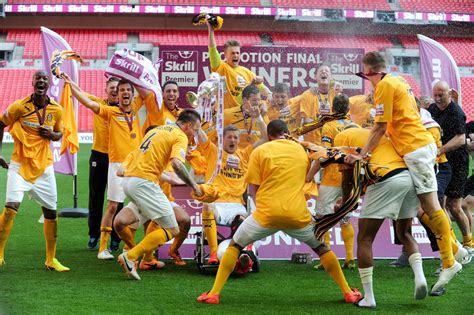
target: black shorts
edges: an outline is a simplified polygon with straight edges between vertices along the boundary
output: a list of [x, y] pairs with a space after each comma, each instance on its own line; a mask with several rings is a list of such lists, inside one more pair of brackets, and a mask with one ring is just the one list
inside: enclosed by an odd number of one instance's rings
[[441, 205], [443, 204], [444, 197], [447, 189], [451, 181], [452, 176], [452, 172], [450, 164], [447, 162], [443, 163], [441, 163], [437, 165], [436, 174], [437, 183], [438, 187], [437, 196], [438, 194], [438, 199]]
[[474, 175], [471, 175], [467, 180], [464, 189], [464, 197], [465, 197], [469, 196], [467, 195], [474, 196]]
[[452, 172], [452, 177], [450, 182], [447, 188], [445, 193], [446, 197], [451, 198], [463, 198], [464, 194], [464, 190], [467, 179], [468, 173], [468, 165], [469, 161], [461, 158], [462, 159], [450, 160], [448, 163], [450, 164]]

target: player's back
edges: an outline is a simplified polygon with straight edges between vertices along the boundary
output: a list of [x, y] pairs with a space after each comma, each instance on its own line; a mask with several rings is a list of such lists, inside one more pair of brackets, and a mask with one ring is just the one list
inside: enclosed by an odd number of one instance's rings
[[134, 157], [128, 164], [125, 176], [130, 177], [140, 177], [158, 183], [161, 174], [168, 164], [171, 158], [177, 158], [183, 161], [185, 160], [188, 141], [186, 134], [176, 125], [164, 125], [152, 129], [146, 134], [144, 139]]
[[375, 91], [374, 98], [376, 105], [376, 122], [387, 122], [387, 132], [397, 152], [402, 156], [426, 145], [434, 142], [432, 137], [423, 126], [420, 117], [412, 90], [406, 80], [401, 77], [395, 77], [387, 74], [377, 85]]
[[307, 225], [311, 220], [304, 196], [303, 188], [307, 171], [309, 167], [309, 161], [306, 153], [300, 145], [292, 141], [281, 139], [265, 143], [256, 149], [251, 155], [247, 177], [247, 182], [259, 185], [256, 197], [256, 205], [257, 209], [254, 213], [254, 218], [263, 226], [273, 228], [301, 228]]

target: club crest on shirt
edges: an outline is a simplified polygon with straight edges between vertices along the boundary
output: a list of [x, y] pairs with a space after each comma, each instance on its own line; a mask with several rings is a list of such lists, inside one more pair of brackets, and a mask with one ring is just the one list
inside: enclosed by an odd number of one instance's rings
[[239, 167], [240, 160], [237, 156], [233, 155], [228, 155], [226, 163], [227, 165], [227, 167], [232, 168], [238, 169]]
[[376, 116], [383, 116], [384, 114], [384, 104], [380, 104], [376, 105]]
[[47, 116], [46, 120], [49, 122], [51, 122], [53, 118], [52, 112], [51, 114], [50, 112]]
[[186, 151], [184, 149], [180, 149], [180, 155], [184, 160], [186, 157]]
[[247, 82], [241, 75], [237, 75], [236, 79], [237, 81], [237, 86], [242, 87], [242, 88], [247, 86]]

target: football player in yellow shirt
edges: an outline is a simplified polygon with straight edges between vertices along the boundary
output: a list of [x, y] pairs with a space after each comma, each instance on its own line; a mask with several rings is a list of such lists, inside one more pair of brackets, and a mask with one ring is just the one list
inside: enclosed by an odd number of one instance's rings
[[208, 292], [202, 294], [197, 300], [202, 303], [219, 304], [219, 295], [234, 267], [238, 256], [243, 247], [255, 241], [269, 236], [280, 230], [306, 244], [318, 254], [326, 270], [344, 293], [345, 302], [352, 303], [358, 300], [361, 296], [359, 292], [350, 288], [345, 278], [336, 256], [325, 244], [316, 239], [313, 231], [314, 225], [312, 218], [307, 206], [303, 190], [306, 175], [309, 168], [309, 157], [301, 145], [293, 141], [284, 139], [289, 130], [282, 120], [274, 120], [267, 126], [267, 133], [270, 141], [256, 148], [251, 154], [245, 181], [256, 186], [256, 209], [238, 228], [220, 263], [213, 288]]
[[240, 132], [238, 128], [233, 125], [226, 126], [223, 131], [223, 146], [222, 167], [219, 174], [214, 175], [218, 156], [218, 150], [216, 145], [209, 141], [204, 132], [200, 131], [198, 149], [207, 160], [206, 182], [212, 179], [211, 184], [216, 185], [221, 192], [220, 198], [211, 204], [204, 203], [202, 217], [204, 231], [209, 247], [210, 255], [208, 261], [209, 264], [218, 264], [217, 251], [218, 247], [217, 240], [217, 229], [216, 224], [231, 225], [236, 227], [247, 215], [247, 210], [244, 205], [243, 195], [247, 189], [247, 185], [244, 178], [247, 170], [249, 156], [252, 150], [261, 144], [267, 141], [266, 128], [267, 126], [260, 114], [258, 105], [251, 108], [250, 114], [256, 121], [260, 131], [261, 139], [252, 146], [248, 146], [243, 149], [239, 147]]
[[267, 116], [270, 121], [277, 119], [283, 120], [288, 126], [290, 132], [294, 129], [300, 125], [301, 120], [299, 110], [296, 102], [290, 101], [290, 91], [289, 86], [285, 83], [276, 83], [272, 90], [272, 100], [268, 109]]
[[369, 52], [363, 56], [364, 73], [359, 73], [358, 75], [369, 80], [374, 88], [374, 100], [376, 111], [375, 124], [371, 131], [369, 139], [359, 155], [352, 155], [348, 157], [348, 162], [353, 162], [357, 159], [368, 157], [386, 132], [397, 153], [402, 156], [410, 172], [422, 207], [433, 224], [435, 234], [437, 238], [443, 267], [438, 280], [432, 288], [432, 292], [435, 292], [449, 282], [462, 268], [461, 264], [455, 261], [451, 245], [450, 226], [449, 221], [437, 198], [437, 184], [434, 169], [437, 153], [436, 145], [430, 133], [423, 127], [412, 90], [406, 81], [400, 77], [395, 77], [385, 72], [386, 68], [384, 57], [378, 52]]
[[[89, 163], [89, 214], [88, 218], [89, 234], [88, 248], [91, 250], [97, 249], [98, 242], [100, 238], [100, 225], [102, 218], [104, 199], [107, 183], [109, 160], [108, 152], [109, 136], [108, 124], [100, 115], [93, 115], [93, 141]], [[88, 98], [104, 106], [118, 106], [117, 85], [120, 79], [115, 77], [111, 77], [107, 79], [105, 91], [108, 98], [101, 98], [87, 93]], [[120, 242], [120, 239], [113, 230], [112, 235], [110, 248], [117, 247]], [[72, 92], [79, 91], [83, 91], [75, 82], [71, 82]], [[121, 203], [117, 209], [121, 209], [123, 205]]]
[[158, 104], [155, 102], [151, 102], [148, 104], [144, 104], [146, 105], [147, 113], [146, 119], [142, 127], [143, 131], [147, 130], [147, 128], [153, 125], [159, 126], [161, 125], [170, 124], [174, 124], [179, 114], [182, 110], [179, 106], [177, 102], [180, 96], [178, 83], [174, 81], [167, 81], [162, 85], [163, 97], [163, 103], [161, 109], [158, 109]]
[[240, 106], [242, 102], [242, 92], [245, 87], [252, 84], [255, 84], [265, 98], [272, 98], [268, 89], [263, 83], [263, 78], [256, 76], [252, 71], [245, 67], [239, 65], [240, 61], [240, 43], [236, 40], [228, 40], [224, 45], [224, 52], [225, 62], [223, 62], [217, 49], [217, 46], [214, 35], [214, 30], [206, 19], [207, 28], [208, 26], [209, 41], [208, 45], [209, 51], [209, 58], [212, 72], [216, 72], [226, 78], [226, 91], [224, 95], [224, 108], [226, 109]]
[[[45, 223], [43, 228], [46, 246], [46, 258], [45, 265], [46, 269], [62, 272], [71, 270], [62, 265], [56, 258], [57, 218], [57, 190], [53, 164], [53, 158], [50, 146], [50, 141], [57, 141], [62, 138], [63, 122], [62, 117], [63, 113], [62, 106], [47, 96], [47, 92], [50, 84], [50, 79], [46, 71], [41, 70], [35, 72], [32, 79], [33, 94], [15, 102], [9, 106], [0, 118], [0, 166], [8, 170], [6, 188], [6, 201], [4, 209], [0, 216], [0, 267], [5, 266], [4, 252], [6, 244], [12, 228], [14, 219], [19, 209], [25, 193], [29, 193], [31, 197], [41, 205]], [[5, 126], [10, 126], [10, 133], [14, 141], [14, 146], [10, 164], [4, 159], [2, 152], [2, 143]]]
[[[369, 161], [370, 169], [378, 178], [377, 182], [367, 187], [358, 222], [357, 253], [359, 272], [365, 295], [356, 305], [365, 308], [375, 308], [376, 304], [372, 282], [373, 267], [372, 254], [372, 244], [379, 229], [385, 218], [396, 219], [396, 231], [398, 237], [406, 249], [415, 278], [415, 299], [424, 299], [428, 292], [427, 285], [422, 266], [422, 258], [417, 244], [411, 233], [411, 221], [417, 215], [418, 201], [413, 181], [405, 163], [395, 150], [389, 139], [383, 136], [373, 150]], [[341, 132], [335, 137], [334, 146], [363, 147], [369, 139], [370, 130], [359, 128], [351, 128]], [[350, 191], [350, 187], [346, 187], [354, 171], [345, 165], [341, 165], [343, 189], [346, 192]], [[344, 194], [343, 201], [348, 197]]]
[[[299, 109], [301, 118], [303, 123], [309, 123], [315, 120], [318, 115], [323, 115], [332, 114], [332, 105], [334, 97], [337, 94], [334, 88], [330, 88], [331, 76], [331, 70], [328, 64], [322, 63], [324, 64], [319, 65], [316, 72], [317, 87], [312, 87], [301, 94], [291, 99]], [[304, 135], [305, 140], [313, 143], [320, 144], [321, 142], [321, 135], [320, 137], [321, 128], [320, 128]]]
[[[100, 116], [108, 123], [109, 131], [109, 163], [108, 176], [107, 199], [107, 208], [101, 223], [101, 236], [99, 246], [98, 259], [105, 260], [113, 259], [113, 256], [107, 248], [108, 241], [112, 230], [112, 224], [113, 218], [117, 211], [119, 204], [124, 202], [125, 196], [121, 183], [123, 178], [117, 176], [117, 172], [128, 153], [136, 149], [140, 144], [142, 136], [138, 114], [138, 104], [131, 101], [134, 99], [134, 86], [129, 82], [124, 80], [120, 80], [117, 85], [117, 89], [119, 104], [117, 107], [107, 106], [102, 105], [89, 99], [86, 94], [76, 88], [78, 87], [71, 84], [71, 91], [81, 104], [90, 109], [96, 114]], [[154, 94], [148, 92], [143, 89], [137, 89], [141, 96], [142, 95], [145, 102], [154, 102]], [[63, 77], [66, 82], [71, 82], [70, 78], [64, 74]]]
[[134, 152], [131, 161], [129, 161], [125, 170], [123, 183], [124, 191], [135, 207], [127, 206], [117, 215], [116, 220], [120, 220], [125, 226], [141, 221], [152, 220], [159, 224], [160, 228], [146, 235], [144, 239], [133, 248], [119, 256], [119, 261], [125, 269], [128, 275], [139, 281], [141, 279], [137, 272], [137, 260], [145, 253], [153, 250], [175, 237], [179, 232], [179, 227], [171, 205], [159, 185], [161, 174], [170, 162], [177, 176], [191, 187], [197, 196], [201, 196], [203, 192], [188, 173], [184, 164], [188, 142], [192, 140], [200, 127], [200, 115], [192, 109], [187, 109], [182, 111], [174, 125], [164, 125], [151, 129], [146, 135], [138, 150]]
[[[324, 168], [319, 189], [319, 199], [316, 205], [316, 214], [322, 216], [334, 213], [334, 207], [337, 201], [342, 195], [342, 187], [341, 189], [342, 176], [336, 164], [331, 164]], [[330, 148], [334, 146], [334, 140], [338, 133], [348, 128], [358, 127], [349, 119], [339, 119], [328, 122], [322, 127], [321, 136], [321, 143], [323, 147]], [[354, 235], [354, 230], [348, 216], [340, 221], [341, 229], [341, 233], [344, 243], [346, 251], [346, 256], [343, 268], [348, 269], [355, 269], [355, 264], [353, 255]], [[343, 94], [335, 96], [332, 104], [333, 112], [337, 114], [347, 114], [349, 109], [349, 99], [347, 95]], [[321, 168], [320, 162], [316, 159], [312, 165], [307, 177], [307, 181], [312, 180], [314, 176]], [[327, 246], [330, 247], [330, 233], [329, 231], [324, 234], [324, 239]], [[315, 266], [316, 270], [322, 267], [320, 264]]]

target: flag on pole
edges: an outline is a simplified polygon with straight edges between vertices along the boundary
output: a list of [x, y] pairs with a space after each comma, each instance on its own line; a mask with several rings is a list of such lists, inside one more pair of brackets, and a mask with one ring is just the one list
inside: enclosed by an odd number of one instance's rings
[[[63, 90], [63, 82], [51, 73], [51, 58], [55, 50], [63, 51], [64, 50], [70, 51], [72, 50], [69, 44], [57, 33], [45, 27], [41, 27], [42, 52], [43, 68], [49, 75], [51, 80], [48, 93], [49, 97], [60, 103], [61, 102], [60, 98]], [[77, 175], [77, 164], [76, 155], [69, 151], [68, 147], [64, 155], [60, 155], [61, 141], [51, 143], [51, 148], [53, 152], [54, 162], [54, 168], [56, 172], [68, 175]], [[71, 60], [66, 60], [61, 67], [61, 71], [67, 73], [73, 81], [78, 82], [78, 73], [77, 64]], [[73, 99], [73, 104], [74, 112], [77, 117], [77, 100]]]
[[421, 86], [422, 94], [432, 96], [432, 86], [438, 81], [446, 81], [450, 87], [458, 91], [459, 96], [458, 105], [462, 108], [461, 85], [459, 70], [452, 56], [446, 48], [438, 42], [426, 36], [418, 34], [417, 36], [419, 40], [420, 61], [421, 75]]
[[76, 154], [79, 150], [79, 144], [77, 130], [75, 115], [74, 110], [74, 106], [71, 92], [71, 88], [69, 83], [65, 83], [63, 89], [61, 96], [60, 103], [63, 107], [63, 122], [64, 126], [60, 156], [69, 151], [70, 154]]

